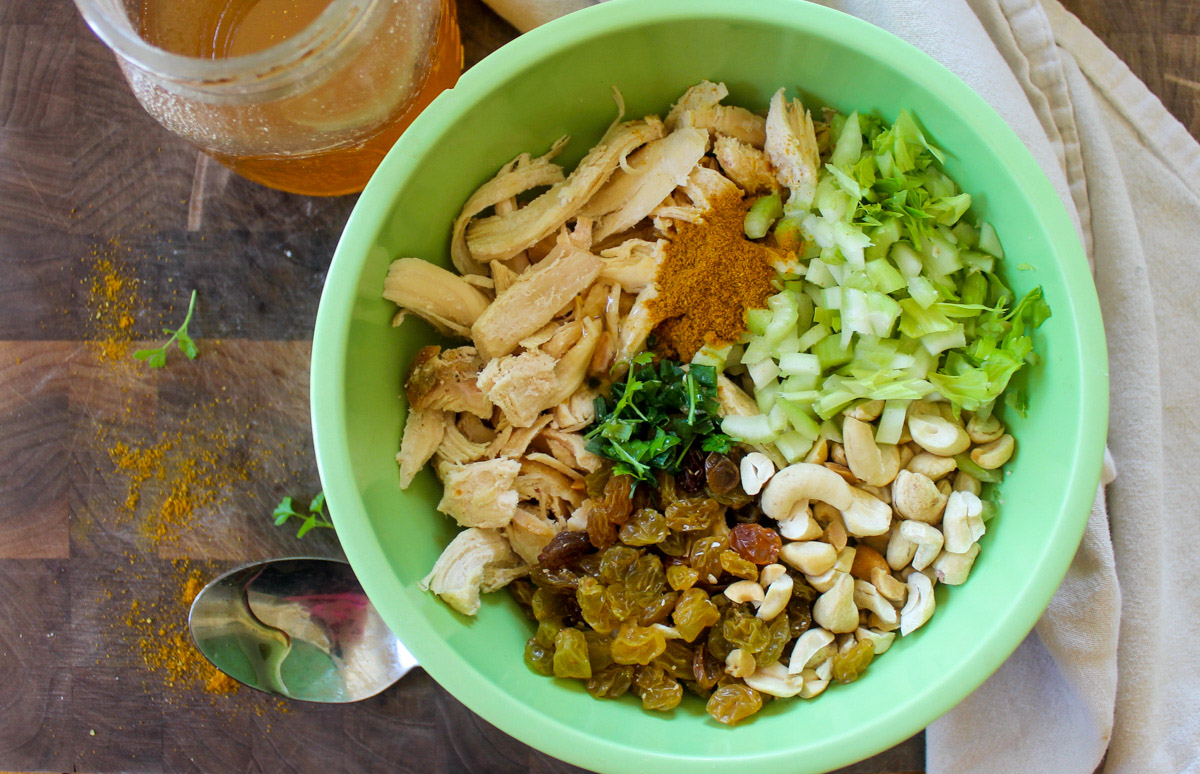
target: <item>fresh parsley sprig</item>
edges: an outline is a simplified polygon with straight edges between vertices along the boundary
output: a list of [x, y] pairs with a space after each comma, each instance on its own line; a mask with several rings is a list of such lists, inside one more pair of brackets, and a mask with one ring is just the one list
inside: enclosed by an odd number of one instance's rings
[[644, 351], [633, 359], [625, 380], [614, 384], [609, 395], [595, 398], [595, 421], [586, 435], [589, 451], [615, 461], [613, 473], [617, 475], [627, 474], [639, 480], [653, 482], [655, 469], [677, 474], [687, 452], [698, 445], [704, 451], [729, 452], [733, 440], [720, 432], [715, 368], [699, 365], [684, 366], [675, 361], [664, 359], [654, 362], [652, 354]]
[[174, 330], [167, 328], [162, 329], [164, 334], [169, 334], [170, 338], [159, 348], [137, 350], [133, 356], [139, 360], [147, 361], [151, 368], [163, 368], [166, 363], [166, 352], [172, 342], [176, 342], [179, 348], [188, 359], [194, 360], [198, 354], [198, 348], [189, 335], [187, 330], [193, 314], [197, 298], [197, 293], [194, 289], [191, 294], [188, 308], [184, 321], [178, 329]]
[[325, 499], [323, 492], [313, 498], [305, 513], [297, 510], [292, 497], [284, 497], [276, 507], [273, 513], [275, 525], [279, 527], [293, 517], [302, 521], [297, 533], [297, 537], [302, 538], [310, 531], [315, 528], [333, 528], [333, 524], [329, 521], [324, 512]]

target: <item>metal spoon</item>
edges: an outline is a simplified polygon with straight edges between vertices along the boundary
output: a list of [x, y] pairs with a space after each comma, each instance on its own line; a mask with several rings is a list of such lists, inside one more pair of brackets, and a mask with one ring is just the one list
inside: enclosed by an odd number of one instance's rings
[[221, 575], [204, 587], [193, 602], [189, 616], [189, 628], [199, 651], [222, 672], [252, 688], [290, 698], [316, 702], [343, 703], [366, 699], [384, 690], [417, 665], [417, 661], [385, 625], [346, 562], [327, 558], [303, 557], [252, 563]]

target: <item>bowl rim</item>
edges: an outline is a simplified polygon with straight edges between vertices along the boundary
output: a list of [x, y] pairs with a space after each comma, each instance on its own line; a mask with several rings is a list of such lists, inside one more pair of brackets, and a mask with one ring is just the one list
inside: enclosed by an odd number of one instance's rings
[[[1032, 629], [1064, 576], [1081, 539], [1099, 480], [1108, 420], [1107, 355], [1098, 299], [1086, 257], [1067, 210], [1031, 153], [995, 110], [952, 72], [913, 45], [872, 24], [839, 11], [796, 0], [772, 0], [751, 4], [731, 4], [724, 0], [690, 0], [686, 3], [648, 3], [643, 0], [610, 0], [543, 25], [499, 49], [462, 76], [454, 88], [441, 94], [410, 126], [387, 155], [351, 213], [330, 265], [315, 324], [310, 375], [310, 409], [319, 472], [342, 546], [369, 597], [389, 602], [377, 607], [387, 623], [408, 636], [407, 645], [429, 674], [467, 707], [507, 733], [561, 760], [604, 771], [641, 770], [652, 763], [663, 771], [741, 771], [749, 763], [782, 771], [823, 771], [873, 755], [908, 738], [961, 701], [998, 668]], [[441, 638], [404, 595], [404, 587], [391, 572], [367, 572], [390, 565], [369, 524], [352, 468], [346, 416], [344, 368], [353, 306], [367, 250], [349, 244], [351, 234], [378, 234], [392, 214], [390, 190], [434, 147], [445, 129], [466, 116], [473, 104], [511, 76], [563, 50], [634, 25], [698, 19], [731, 22], [747, 21], [802, 28], [807, 35], [854, 37], [914, 82], [964, 108], [963, 121], [1007, 160], [1018, 188], [1043, 216], [1052, 254], [1059, 256], [1069, 309], [1077, 323], [1071, 332], [1083, 369], [1075, 456], [1067, 473], [1066, 508], [1045, 537], [1045, 551], [1030, 561], [1028, 578], [993, 627], [991, 636], [923, 692], [845, 733], [803, 748], [783, 747], [719, 758], [661, 753], [631, 746], [533, 711], [529, 704], [495, 686], [471, 664], [436, 644]]]

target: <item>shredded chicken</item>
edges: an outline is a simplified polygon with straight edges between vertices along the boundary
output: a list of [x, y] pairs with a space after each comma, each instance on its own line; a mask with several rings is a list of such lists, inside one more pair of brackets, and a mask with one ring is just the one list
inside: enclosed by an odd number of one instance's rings
[[550, 466], [527, 457], [520, 462], [520, 473], [516, 480], [516, 487], [521, 500], [532, 500], [540, 503], [564, 523], [572, 510], [580, 506], [586, 498], [586, 492], [573, 486], [573, 481], [567, 476]]
[[599, 257], [565, 243], [557, 256], [547, 258], [533, 271], [526, 271], [479, 316], [472, 328], [472, 337], [481, 354], [490, 359], [508, 354], [514, 350], [520, 341], [538, 331], [581, 292], [589, 286], [599, 273], [603, 263]]
[[601, 252], [604, 263], [599, 276], [601, 280], [617, 283], [623, 289], [635, 293], [639, 292], [652, 283], [664, 258], [664, 251], [666, 240], [649, 241], [640, 239], [628, 239], [620, 245]]
[[534, 512], [522, 507], [518, 511], [505, 531], [505, 535], [515, 552], [527, 563], [536, 564], [539, 553], [561, 529], [561, 526], [550, 520], [544, 519]]
[[423, 466], [432, 458], [442, 441], [444, 433], [444, 423], [443, 416], [446, 412], [435, 410], [410, 407], [403, 431], [401, 447], [396, 459], [400, 467], [400, 489], [406, 489]]
[[554, 185], [538, 198], [512, 213], [475, 220], [467, 229], [467, 245], [473, 258], [478, 261], [489, 261], [509, 258], [554, 232], [577, 212], [617, 169], [622, 158], [638, 147], [663, 135], [662, 122], [652, 116], [645, 119], [615, 125], [585, 157], [567, 179]]
[[441, 475], [444, 490], [442, 499], [437, 506], [438, 510], [454, 518], [460, 526], [469, 527], [500, 528], [508, 524], [514, 515], [519, 500], [515, 483], [522, 466], [517, 461], [501, 458], [461, 465], [446, 465]]
[[512, 549], [503, 535], [495, 529], [470, 528], [460, 532], [441, 554], [429, 575], [422, 580], [421, 586], [436, 593], [453, 608], [464, 615], [475, 615], [480, 606], [480, 593], [494, 591], [527, 571], [520, 567], [520, 558]]
[[741, 107], [720, 105], [721, 100], [728, 96], [728, 90], [724, 83], [714, 84], [706, 80], [689, 89], [672, 108], [665, 122], [669, 131], [681, 127], [694, 127], [734, 137], [757, 148], [762, 148], [766, 139], [765, 122], [763, 118]]
[[779, 177], [789, 190], [788, 206], [803, 210], [809, 209], [814, 200], [820, 163], [818, 147], [811, 115], [798, 100], [787, 100], [782, 87], [772, 98], [766, 124], [767, 132], [765, 150]]
[[553, 412], [553, 426], [567, 432], [578, 432], [590, 425], [595, 420], [595, 392], [582, 386], [566, 402], [556, 405]]
[[444, 333], [467, 337], [471, 326], [487, 307], [490, 301], [489, 296], [459, 276], [419, 258], [401, 258], [392, 262], [384, 282], [384, 298], [422, 317]]
[[480, 374], [478, 381], [490, 401], [500, 408], [508, 422], [515, 427], [529, 427], [545, 409], [553, 405], [557, 384], [555, 377], [555, 359], [542, 352], [532, 351], [491, 360]]
[[553, 417], [545, 413], [532, 425], [525, 428], [515, 428], [505, 423], [488, 451], [488, 457], [504, 457], [516, 459], [522, 456], [532, 441], [542, 429], [552, 421]]
[[484, 363], [473, 347], [460, 347], [442, 352], [439, 346], [428, 346], [419, 350], [413, 362], [406, 386], [406, 395], [411, 406], [421, 409], [433, 409], [455, 412], [468, 412], [482, 419], [490, 418], [493, 411], [492, 404], [478, 387], [477, 378]]
[[438, 456], [447, 462], [455, 464], [463, 464], [477, 461], [483, 459], [486, 455], [490, 443], [473, 442], [460, 430], [452, 414], [446, 411], [442, 439], [437, 451]]
[[581, 434], [567, 432], [548, 426], [540, 435], [538, 441], [539, 447], [543, 448], [556, 459], [576, 470], [588, 473], [598, 470], [602, 464], [601, 458], [586, 449], [586, 441]]
[[714, 154], [725, 174], [744, 190], [749, 193], [775, 190], [778, 185], [770, 160], [764, 151], [758, 149], [733, 137], [723, 135], [718, 137], [714, 144]]
[[658, 321], [650, 309], [650, 302], [659, 296], [657, 285], [651, 284], [644, 288], [638, 295], [631, 311], [621, 326], [620, 337], [615, 358], [617, 363], [626, 363], [642, 350], [646, 339]]

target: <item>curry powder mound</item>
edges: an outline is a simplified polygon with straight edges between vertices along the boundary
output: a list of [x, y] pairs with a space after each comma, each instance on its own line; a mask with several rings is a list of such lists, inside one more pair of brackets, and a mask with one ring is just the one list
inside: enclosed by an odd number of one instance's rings
[[767, 299], [778, 291], [772, 282], [776, 274], [764, 247], [745, 238], [742, 224], [750, 204], [738, 195], [729, 195], [716, 200], [698, 223], [681, 223], [664, 250], [664, 259], [655, 278], [659, 294], [647, 305], [654, 319], [659, 321], [654, 330], [659, 354], [687, 362], [706, 344], [718, 346], [734, 342], [746, 328], [745, 317], [746, 310], [765, 307]]

